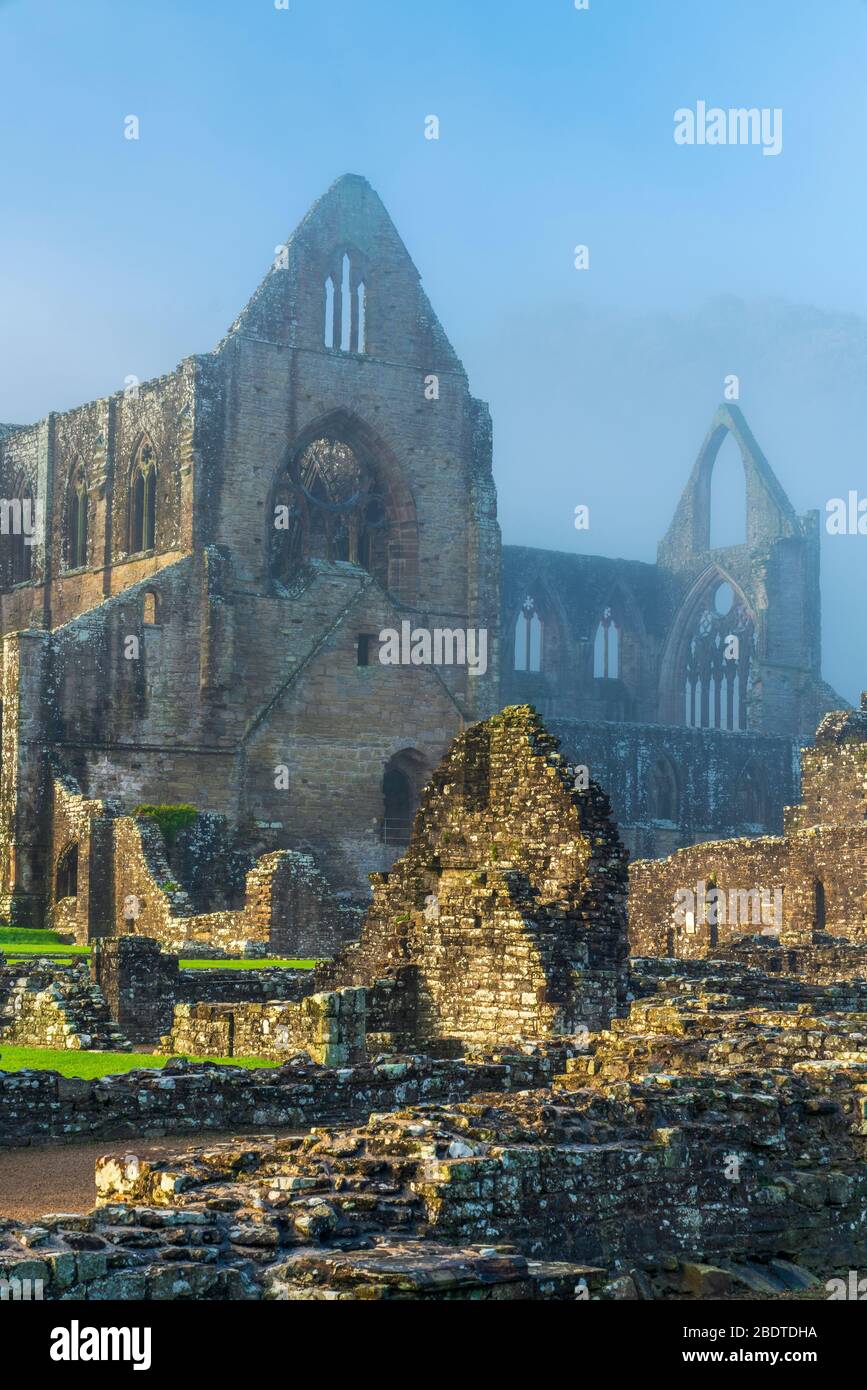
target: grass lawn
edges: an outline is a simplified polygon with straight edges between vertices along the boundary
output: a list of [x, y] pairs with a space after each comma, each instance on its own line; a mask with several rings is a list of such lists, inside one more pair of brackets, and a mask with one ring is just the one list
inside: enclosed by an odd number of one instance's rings
[[23, 946], [6, 947], [0, 941], [0, 952], [11, 962], [43, 958], [62, 960], [77, 958], [87, 958], [90, 954], [89, 948], [84, 946], [31, 946], [27, 945]]
[[[10, 962], [25, 962], [28, 958], [46, 956], [60, 960], [65, 958], [86, 957], [90, 955], [90, 946], [62, 944], [56, 931], [25, 928], [15, 928], [0, 924], [0, 954], [5, 955]], [[180, 966], [187, 969], [219, 969], [246, 970], [276, 967], [300, 969], [313, 969], [318, 962], [312, 959], [269, 958], [265, 959], [245, 958], [241, 959], [181, 959]]]
[[[55, 1071], [63, 1076], [90, 1079], [123, 1073], [142, 1068], [162, 1068], [169, 1059], [165, 1055], [51, 1049], [43, 1048], [19, 1048], [5, 1047], [0, 1041], [0, 1071], [16, 1071], [24, 1069]], [[235, 1057], [231, 1058], [187, 1058], [192, 1061], [208, 1061], [250, 1069], [273, 1067], [276, 1063], [258, 1058]]]
[[183, 969], [219, 969], [244, 970], [277, 967], [304, 969], [313, 969], [318, 963], [316, 959], [250, 958], [242, 959], [181, 959], [179, 963]]
[[62, 944], [56, 931], [27, 928], [15, 928], [0, 924], [0, 953], [6, 956], [11, 962], [22, 961], [35, 957], [48, 956], [59, 960], [63, 959], [89, 956], [88, 946]]
[[57, 932], [52, 930], [29, 928], [16, 928], [0, 923], [0, 949], [8, 948], [12, 949], [44, 946], [53, 949], [69, 949], [64, 947]]

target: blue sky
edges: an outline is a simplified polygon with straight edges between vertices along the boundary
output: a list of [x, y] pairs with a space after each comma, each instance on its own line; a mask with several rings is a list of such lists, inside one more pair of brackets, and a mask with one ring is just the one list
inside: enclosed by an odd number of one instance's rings
[[[130, 372], [144, 380], [215, 344], [262, 276], [277, 244], [336, 176], [349, 170], [369, 177], [395, 219], [477, 393], [491, 402], [504, 539], [652, 559], [729, 371], [742, 377], [741, 406], [798, 510], [854, 488], [867, 495], [862, 417], [867, 368], [867, 282], [864, 275], [867, 7], [863, 0], [592, 0], [586, 13], [564, 0], [296, 0], [277, 12], [272, 0], [108, 1], [0, 0], [2, 183], [0, 206], [0, 420], [25, 422], [117, 389]], [[867, 537], [828, 537], [823, 549], [826, 675], [851, 699], [867, 680], [867, 616], [851, 594], [867, 590]], [[770, 159], [755, 147], [681, 148], [673, 142], [673, 112], [700, 99], [723, 106], [781, 107], [784, 151]], [[591, 532], [575, 533], [571, 516], [580, 501], [591, 503]], [[591, 270], [576, 272], [571, 251], [578, 241], [590, 246]], [[423, 140], [423, 118], [434, 112], [442, 122], [439, 142]], [[127, 114], [141, 118], [141, 140], [122, 138]]]

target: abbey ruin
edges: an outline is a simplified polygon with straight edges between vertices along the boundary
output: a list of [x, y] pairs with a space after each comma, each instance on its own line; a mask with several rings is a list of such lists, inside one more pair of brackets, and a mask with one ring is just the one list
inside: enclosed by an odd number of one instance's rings
[[[500, 545], [488, 409], [475, 398], [392, 223], [366, 180], [346, 175], [311, 209], [219, 346], [161, 377], [27, 427], [0, 426], [4, 530], [0, 552], [0, 909], [11, 943], [0, 956], [0, 1048], [116, 1056], [118, 1070], [68, 1075], [27, 1065], [0, 1071], [0, 1149], [119, 1139], [130, 1146], [97, 1161], [94, 1209], [25, 1221], [0, 1215], [0, 1279], [37, 1279], [49, 1299], [695, 1299], [816, 1297], [867, 1259], [867, 698], [854, 711], [821, 678], [818, 513], [797, 516], [736, 406], [718, 409], [654, 564]], [[710, 548], [710, 479], [726, 434], [741, 450], [749, 510], [745, 544]], [[157, 1159], [138, 1156], [135, 1144], [158, 1138], [179, 1146]]]

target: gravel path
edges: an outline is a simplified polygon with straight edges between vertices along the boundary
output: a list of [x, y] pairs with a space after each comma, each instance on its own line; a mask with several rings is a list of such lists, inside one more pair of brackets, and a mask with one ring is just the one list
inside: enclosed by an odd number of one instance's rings
[[[151, 1141], [133, 1139], [91, 1141], [67, 1145], [38, 1146], [0, 1150], [0, 1217], [28, 1220], [51, 1212], [82, 1213], [92, 1210], [96, 1199], [94, 1176], [95, 1160], [101, 1156], [134, 1153], [141, 1158], [158, 1158], [186, 1152], [199, 1146], [235, 1138], [234, 1132], [207, 1132], [194, 1136], [181, 1136]], [[262, 1134], [250, 1134], [249, 1139], [263, 1138]]]

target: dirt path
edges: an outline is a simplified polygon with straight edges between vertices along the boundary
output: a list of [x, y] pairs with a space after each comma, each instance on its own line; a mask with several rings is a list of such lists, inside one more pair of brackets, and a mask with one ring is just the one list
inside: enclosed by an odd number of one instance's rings
[[[51, 1212], [82, 1213], [92, 1210], [96, 1199], [94, 1176], [95, 1160], [101, 1156], [134, 1153], [141, 1158], [159, 1158], [186, 1152], [199, 1146], [237, 1137], [233, 1131], [205, 1133], [150, 1141], [133, 1139], [91, 1141], [67, 1145], [38, 1146], [0, 1150], [0, 1216], [26, 1221]], [[246, 1136], [252, 1141], [263, 1138], [260, 1133]], [[297, 1131], [268, 1131], [277, 1134]]]

